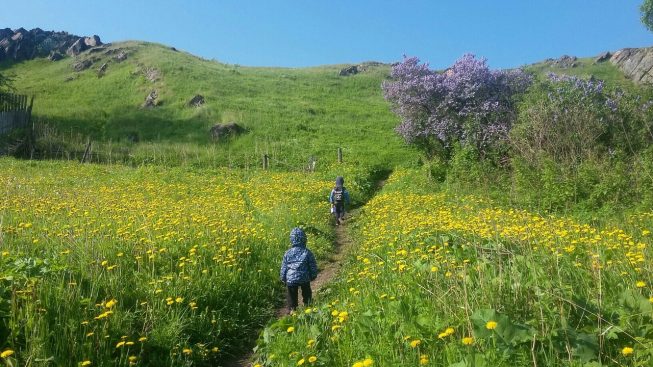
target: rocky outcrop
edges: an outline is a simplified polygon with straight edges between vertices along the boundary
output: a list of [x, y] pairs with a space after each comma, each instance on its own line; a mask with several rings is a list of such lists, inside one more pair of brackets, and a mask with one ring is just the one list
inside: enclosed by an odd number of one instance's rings
[[230, 122], [230, 123], [214, 125], [210, 130], [210, 133], [213, 140], [218, 141], [223, 140], [227, 138], [236, 136], [241, 134], [247, 131], [243, 127], [234, 122]]
[[355, 75], [359, 73], [364, 72], [373, 67], [383, 66], [385, 64], [378, 62], [372, 61], [368, 61], [370, 62], [366, 62], [356, 65], [352, 65], [344, 68], [339, 71], [339, 76], [348, 76]]
[[199, 107], [205, 104], [205, 100], [203, 96], [198, 94], [199, 95], [195, 95], [188, 103], [188, 106], [191, 107]]
[[612, 53], [608, 51], [601, 54], [595, 58], [595, 63], [601, 63], [607, 61], [612, 57]]
[[95, 35], [96, 36], [90, 37], [79, 37], [66, 51], [67, 55], [74, 56], [79, 55], [80, 53], [94, 47], [102, 45], [99, 37]]
[[145, 100], [142, 106], [144, 108], [152, 108], [156, 107], [159, 103], [158, 98], [158, 94], [156, 90], [152, 90], [148, 95]]
[[610, 62], [615, 65], [630, 79], [637, 83], [653, 83], [653, 48], [627, 48], [618, 51], [613, 54], [610, 59]]
[[[100, 38], [96, 35], [91, 37], [81, 37], [64, 32], [44, 31], [40, 28], [36, 28], [29, 31], [23, 28], [13, 30], [6, 28], [0, 30], [0, 62], [7, 60], [14, 61], [20, 61], [33, 59], [39, 57], [47, 57], [50, 55], [76, 55], [88, 49], [102, 45]], [[57, 56], [51, 60], [55, 61], [60, 58]]]
[[82, 60], [75, 62], [72, 66], [73, 70], [77, 72], [80, 72], [89, 68], [93, 63], [93, 61], [86, 59], [88, 60]]
[[576, 56], [563, 55], [557, 59], [547, 59], [546, 62], [551, 66], [564, 69], [576, 67], [578, 64], [577, 62], [578, 60]]

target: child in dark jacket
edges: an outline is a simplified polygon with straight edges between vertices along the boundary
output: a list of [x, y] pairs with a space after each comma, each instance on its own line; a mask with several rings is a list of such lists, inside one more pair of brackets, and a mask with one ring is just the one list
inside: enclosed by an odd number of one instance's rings
[[298, 292], [301, 287], [303, 302], [305, 306], [311, 303], [312, 295], [312, 291], [309, 283], [317, 278], [317, 266], [315, 258], [311, 251], [306, 246], [307, 239], [303, 230], [299, 228], [294, 228], [290, 234], [291, 248], [284, 253], [280, 273], [280, 279], [287, 287], [287, 294], [288, 312], [290, 313], [298, 307]]
[[336, 178], [336, 184], [334, 188], [330, 193], [329, 200], [332, 206], [332, 212], [334, 213], [336, 225], [342, 224], [344, 222], [345, 208], [345, 204], [350, 204], [350, 198], [349, 193], [344, 186], [344, 179], [341, 175]]

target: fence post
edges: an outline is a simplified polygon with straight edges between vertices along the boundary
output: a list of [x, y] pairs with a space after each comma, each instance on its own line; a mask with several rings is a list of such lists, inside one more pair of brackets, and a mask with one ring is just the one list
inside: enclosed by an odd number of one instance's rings
[[338, 154], [338, 163], [342, 163], [343, 161], [343, 156], [342, 149], [343, 148], [339, 147], [337, 152]]
[[92, 142], [91, 143], [90, 137], [87, 142], [83, 157], [81, 163], [86, 163], [89, 158], [90, 155]]
[[269, 156], [266, 154], [264, 154], [263, 157], [263, 168], [264, 170], [268, 170], [269, 166]]

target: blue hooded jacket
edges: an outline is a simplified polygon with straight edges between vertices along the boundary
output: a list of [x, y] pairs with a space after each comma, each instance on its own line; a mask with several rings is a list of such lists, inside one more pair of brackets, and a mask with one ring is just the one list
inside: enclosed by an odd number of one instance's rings
[[292, 247], [284, 254], [280, 272], [280, 280], [288, 285], [298, 285], [310, 282], [317, 277], [317, 265], [314, 256], [310, 250], [306, 248], [306, 236], [303, 230], [299, 228], [295, 228], [291, 231], [290, 240]]
[[350, 202], [350, 197], [349, 193], [345, 187], [344, 189], [344, 179], [341, 175], [336, 178], [336, 187], [331, 192], [329, 196], [329, 201], [331, 204], [335, 204], [335, 201], [334, 196], [336, 188], [339, 188], [343, 191], [344, 201], [340, 204], [349, 204]]

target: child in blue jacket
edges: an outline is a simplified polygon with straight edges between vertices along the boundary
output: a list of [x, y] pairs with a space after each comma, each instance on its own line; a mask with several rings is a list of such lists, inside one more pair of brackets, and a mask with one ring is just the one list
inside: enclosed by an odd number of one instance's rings
[[332, 212], [334, 213], [336, 225], [342, 224], [344, 222], [345, 208], [345, 204], [350, 204], [350, 198], [349, 193], [344, 186], [344, 179], [341, 175], [336, 178], [336, 184], [334, 188], [330, 193], [329, 200], [332, 206]]
[[298, 307], [298, 292], [301, 287], [303, 302], [305, 306], [311, 303], [312, 295], [312, 291], [309, 283], [317, 278], [317, 266], [315, 258], [311, 251], [306, 246], [307, 239], [305, 232], [300, 228], [294, 228], [290, 234], [291, 248], [284, 253], [280, 273], [280, 279], [287, 287], [287, 296], [288, 312], [290, 313]]

